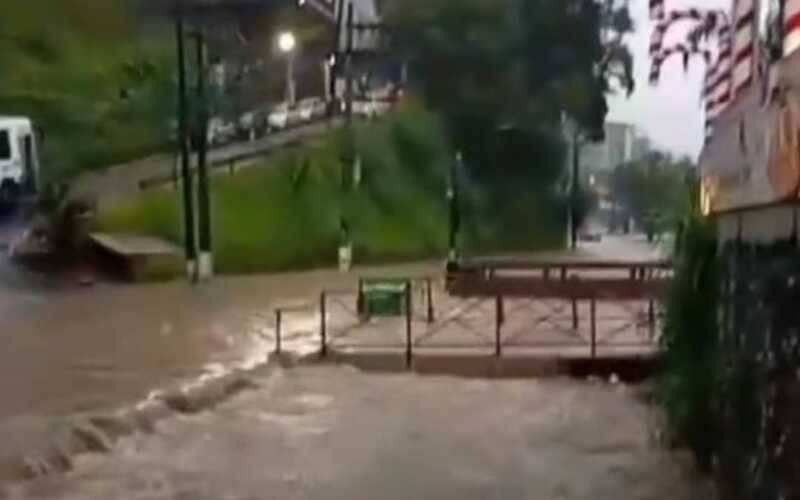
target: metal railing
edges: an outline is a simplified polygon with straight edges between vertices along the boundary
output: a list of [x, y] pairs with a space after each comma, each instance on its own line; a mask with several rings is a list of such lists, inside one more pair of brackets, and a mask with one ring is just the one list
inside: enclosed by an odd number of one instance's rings
[[406, 367], [411, 368], [415, 352], [419, 350], [443, 350], [478, 349], [499, 358], [511, 350], [567, 349], [574, 355], [594, 359], [626, 349], [633, 352], [654, 352], [658, 346], [659, 314], [656, 296], [646, 295], [636, 298], [603, 296], [602, 289], [590, 297], [531, 297], [501, 294], [461, 297], [438, 293], [432, 278], [405, 279], [402, 314], [391, 317], [371, 317], [365, 314], [364, 282], [360, 280], [357, 289], [328, 289], [321, 291], [317, 304], [300, 307], [275, 309], [276, 327], [275, 351], [281, 353], [283, 332], [282, 323], [286, 312], [315, 309], [318, 315], [317, 350], [321, 358], [327, 358], [332, 351], [367, 352], [378, 350], [396, 351], [404, 354]]

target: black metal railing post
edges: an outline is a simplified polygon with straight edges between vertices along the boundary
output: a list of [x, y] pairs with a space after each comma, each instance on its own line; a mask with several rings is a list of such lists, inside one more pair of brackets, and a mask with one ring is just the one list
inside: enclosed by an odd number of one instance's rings
[[320, 354], [324, 359], [327, 355], [327, 347], [326, 314], [326, 294], [324, 290], [320, 295], [320, 335], [321, 339]]
[[365, 307], [364, 286], [364, 282], [363, 278], [359, 278], [358, 284], [357, 301], [356, 307], [357, 309], [357, 313], [362, 320], [365, 314]]
[[433, 300], [432, 291], [432, 281], [430, 278], [426, 278], [427, 307], [427, 321], [429, 324], [435, 321]]
[[410, 280], [406, 282], [405, 296], [406, 330], [406, 368], [411, 370], [412, 364], [412, 359], [413, 355], [412, 348], [412, 299], [411, 282]]
[[[578, 300], [575, 294], [577, 292], [573, 289], [573, 295], [571, 299], [572, 326], [576, 333], [579, 328], [578, 303]], [[576, 284], [579, 278], [575, 273], [569, 277], [573, 284]]]
[[282, 313], [281, 309], [276, 309], [275, 312], [276, 316], [275, 339], [275, 353], [280, 354], [282, 348], [281, 341]]
[[495, 333], [495, 357], [500, 358], [502, 354], [501, 333], [502, 325], [504, 321], [504, 315], [503, 298], [502, 295], [496, 296]]
[[596, 299], [592, 296], [590, 303], [590, 321], [591, 325], [590, 329], [591, 341], [591, 358], [594, 359], [596, 358], [597, 339], [596, 338]]

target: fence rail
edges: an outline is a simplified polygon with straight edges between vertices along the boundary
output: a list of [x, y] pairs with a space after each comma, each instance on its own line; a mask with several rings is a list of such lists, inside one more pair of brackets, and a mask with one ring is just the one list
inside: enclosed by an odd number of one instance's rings
[[[455, 294], [445, 292], [452, 289], [452, 280], [445, 287], [437, 286], [431, 277], [403, 279], [403, 299], [405, 307], [399, 315], [388, 317], [370, 316], [365, 310], [364, 281], [355, 289], [324, 290], [313, 307], [318, 314], [318, 352], [323, 359], [333, 350], [359, 351], [390, 350], [404, 353], [407, 368], [412, 366], [415, 352], [421, 350], [481, 350], [498, 358], [511, 351], [557, 349], [591, 359], [620, 352], [649, 354], [657, 349], [660, 314], [658, 301], [669, 278], [648, 271], [629, 279], [565, 280], [568, 286], [585, 281], [584, 288], [547, 288], [527, 287], [528, 294], [522, 293], [522, 288], [503, 288], [506, 282], [491, 277], [491, 285], [473, 293], [464, 293], [463, 281]], [[276, 351], [281, 352], [282, 317], [292, 309], [276, 309]], [[625, 294], [607, 283], [645, 284], [631, 287]], [[619, 266], [611, 270], [629, 272], [629, 268]], [[669, 270], [660, 265], [651, 269]], [[541, 277], [528, 278], [541, 281]]]

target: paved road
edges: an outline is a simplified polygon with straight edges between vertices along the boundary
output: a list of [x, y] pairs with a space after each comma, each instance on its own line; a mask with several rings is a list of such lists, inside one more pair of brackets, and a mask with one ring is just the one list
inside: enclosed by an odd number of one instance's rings
[[257, 389], [241, 394], [212, 411], [159, 422], [153, 434], [134, 435], [121, 441], [108, 455], [82, 455], [71, 473], [7, 488], [7, 499], [45, 499], [253, 500], [270, 498], [290, 500], [345, 499], [415, 500], [420, 499], [463, 500], [511, 499], [574, 500], [683, 500], [713, 498], [710, 489], [691, 471], [688, 458], [661, 450], [651, 437], [655, 420], [652, 411], [636, 399], [635, 391], [620, 385], [593, 384], [567, 380], [490, 380], [363, 374], [346, 367], [324, 366], [278, 371], [257, 379]]
[[[160, 154], [98, 171], [85, 173], [77, 178], [73, 183], [74, 194], [93, 195], [105, 198], [134, 194], [140, 190], [140, 183], [157, 181], [161, 183], [170, 181], [175, 171], [176, 161], [174, 155]], [[268, 154], [276, 150], [294, 145], [300, 142], [320, 135], [342, 123], [341, 119], [313, 123], [270, 135], [256, 141], [236, 143], [212, 150], [209, 155], [209, 161], [213, 164], [225, 165], [232, 159], [252, 157]]]

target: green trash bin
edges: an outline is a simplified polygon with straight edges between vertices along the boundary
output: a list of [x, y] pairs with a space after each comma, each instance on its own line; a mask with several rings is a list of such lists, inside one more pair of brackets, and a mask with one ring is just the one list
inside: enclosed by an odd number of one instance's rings
[[406, 289], [408, 285], [408, 281], [401, 279], [373, 279], [362, 281], [363, 315], [368, 318], [371, 317], [390, 317], [401, 316], [405, 314], [407, 306], [406, 301]]

